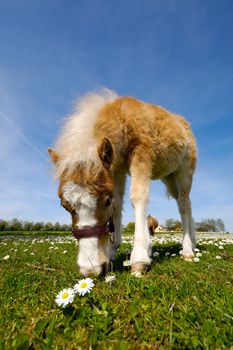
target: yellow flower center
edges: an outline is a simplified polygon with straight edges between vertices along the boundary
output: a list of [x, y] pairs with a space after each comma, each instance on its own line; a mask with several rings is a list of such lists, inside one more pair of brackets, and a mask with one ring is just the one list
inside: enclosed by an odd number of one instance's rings
[[62, 295], [62, 299], [66, 299], [69, 295], [69, 293], [68, 292], [64, 292]]
[[88, 284], [87, 283], [86, 281], [83, 281], [80, 286], [82, 288], [86, 288]]

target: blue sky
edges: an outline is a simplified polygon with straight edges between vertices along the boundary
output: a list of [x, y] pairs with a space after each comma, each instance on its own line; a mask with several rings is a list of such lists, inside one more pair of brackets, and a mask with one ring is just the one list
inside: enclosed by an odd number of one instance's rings
[[[1, 0], [0, 5], [0, 210], [0, 218], [10, 219], [14, 217], [25, 220], [70, 222], [69, 216], [60, 205], [56, 195], [57, 183], [53, 182], [50, 164], [48, 160], [47, 147], [53, 144], [63, 119], [71, 110], [76, 99], [81, 95], [101, 85], [116, 90], [119, 95], [130, 95], [160, 105], [187, 118], [191, 124], [197, 140], [199, 157], [191, 195], [193, 206], [193, 216], [197, 222], [205, 218], [223, 218], [227, 230], [233, 231], [233, 180], [233, 39], [233, 2], [229, 0], [216, 1], [188, 0], [91, 0]], [[148, 212], [156, 216], [161, 224], [167, 218], [180, 218], [175, 201], [166, 199], [164, 186], [158, 181], [152, 182]], [[128, 196], [129, 184], [127, 187], [123, 218], [124, 223], [135, 220]]]

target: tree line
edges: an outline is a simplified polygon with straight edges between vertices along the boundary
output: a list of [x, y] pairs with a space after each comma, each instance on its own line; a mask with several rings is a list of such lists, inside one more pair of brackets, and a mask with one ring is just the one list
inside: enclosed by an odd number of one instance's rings
[[11, 219], [13, 220], [6, 220], [0, 219], [0, 231], [71, 231], [71, 225], [64, 224], [60, 224], [59, 222], [54, 223], [48, 222], [38, 222], [26, 221], [20, 220], [16, 218]]
[[[220, 218], [214, 219], [212, 218], [208, 218], [196, 223], [195, 224], [196, 231], [201, 232], [225, 232], [225, 225], [222, 219]], [[166, 219], [164, 225], [162, 225], [165, 231], [182, 231], [182, 225], [181, 221], [170, 218], [171, 219]], [[124, 230], [126, 231], [133, 232], [135, 226], [134, 222], [130, 222], [125, 226]]]
[[[71, 225], [64, 224], [60, 224], [59, 222], [54, 223], [48, 222], [38, 222], [26, 221], [20, 220], [16, 218], [11, 219], [13, 220], [6, 220], [0, 219], [0, 231], [63, 231], [67, 232], [72, 230]], [[204, 219], [200, 222], [195, 222], [196, 231], [201, 232], [225, 232], [225, 226], [223, 220], [219, 218], [216, 219], [210, 218]], [[161, 226], [166, 230], [164, 231], [182, 231], [182, 225], [180, 221], [171, 218], [165, 220], [165, 224]], [[133, 232], [135, 226], [134, 222], [130, 222], [123, 227], [123, 232]]]
[[[202, 221], [198, 222], [195, 223], [195, 227], [196, 231], [201, 232], [225, 232], [225, 225], [222, 219], [220, 218], [215, 219], [211, 218], [206, 218], [208, 219], [203, 219]], [[181, 231], [182, 229], [182, 223], [178, 220], [170, 219], [166, 219], [164, 227], [169, 231]]]

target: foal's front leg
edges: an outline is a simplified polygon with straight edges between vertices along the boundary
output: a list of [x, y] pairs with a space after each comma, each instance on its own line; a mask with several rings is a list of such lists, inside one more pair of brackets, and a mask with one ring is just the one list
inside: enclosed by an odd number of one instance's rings
[[115, 204], [115, 208], [113, 216], [113, 220], [115, 227], [115, 237], [114, 242], [110, 244], [110, 260], [115, 260], [115, 255], [116, 257], [117, 250], [120, 245], [122, 241], [121, 232], [121, 226], [122, 206], [123, 198], [124, 194], [126, 177], [126, 173], [122, 173], [120, 174], [114, 174], [114, 192]]
[[150, 236], [147, 221], [146, 208], [148, 200], [149, 189], [150, 179], [144, 175], [138, 174], [138, 172], [133, 172], [131, 168], [131, 181], [130, 196], [132, 204], [134, 208], [135, 214], [135, 230], [133, 242], [133, 249], [131, 255], [130, 261], [131, 265], [131, 273], [137, 277], [140, 277], [142, 272], [147, 265], [150, 265], [151, 261], [149, 254], [150, 254]]

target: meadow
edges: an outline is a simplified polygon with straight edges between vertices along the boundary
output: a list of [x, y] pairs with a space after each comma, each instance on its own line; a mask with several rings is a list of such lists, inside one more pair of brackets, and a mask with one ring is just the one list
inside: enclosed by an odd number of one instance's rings
[[94, 286], [91, 292], [83, 296], [76, 296], [72, 304], [64, 308], [59, 308], [54, 300], [60, 290], [73, 286], [80, 278], [76, 266], [76, 241], [71, 237], [23, 238], [15, 237], [11, 239], [2, 237], [0, 243], [1, 300], [0, 305], [0, 349], [65, 349], [115, 349], [119, 350], [142, 349], [233, 349], [233, 235], [225, 235], [219, 238], [200, 237], [195, 262], [191, 263], [183, 261], [179, 255], [181, 235], [158, 235], [153, 240], [153, 262], [150, 270], [140, 279], [131, 276], [129, 267], [125, 266], [130, 254], [132, 240], [129, 236], [125, 238], [115, 262], [111, 264], [109, 273], [115, 277], [115, 281], [107, 283], [104, 278], [93, 278]]

